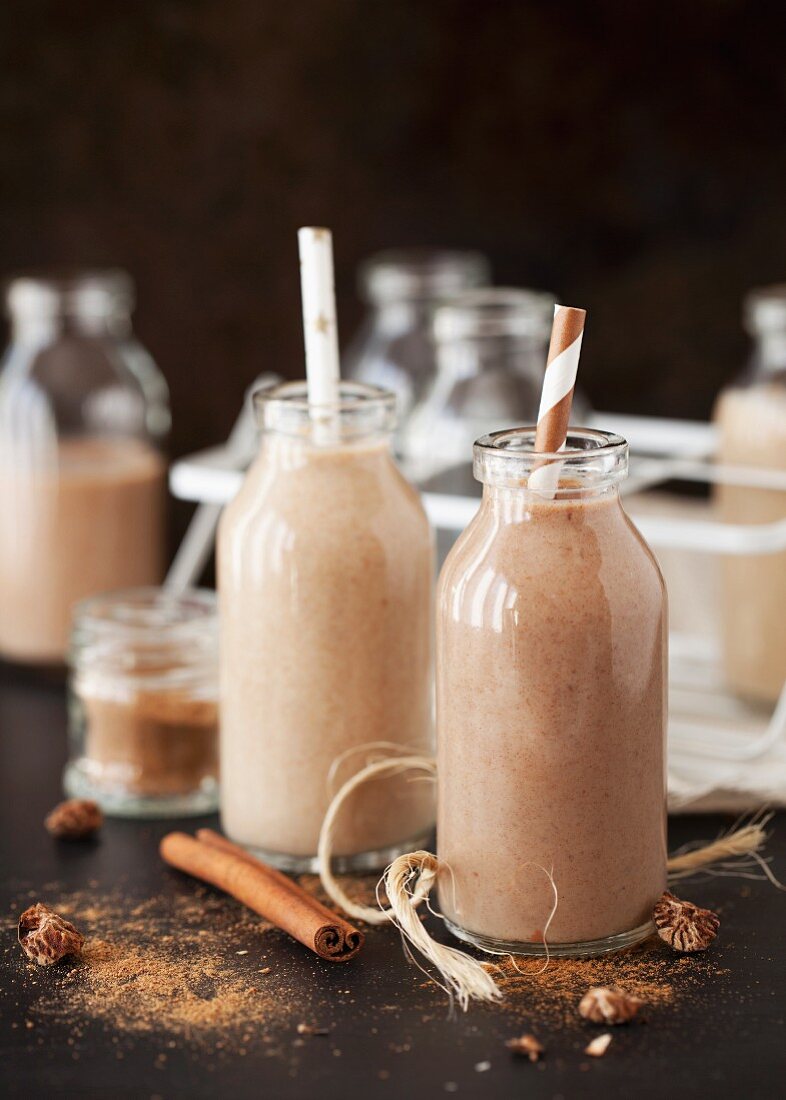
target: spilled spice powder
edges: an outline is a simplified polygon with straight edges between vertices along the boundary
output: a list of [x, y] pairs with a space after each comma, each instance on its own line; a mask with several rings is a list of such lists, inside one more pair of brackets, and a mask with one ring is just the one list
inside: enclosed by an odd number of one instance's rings
[[54, 1015], [78, 1024], [93, 1021], [119, 1035], [164, 1035], [195, 1041], [220, 1031], [228, 1047], [243, 1043], [252, 1036], [264, 1039], [265, 1030], [283, 1026], [303, 1012], [303, 990], [288, 983], [282, 971], [274, 981], [262, 975], [258, 955], [245, 966], [237, 967], [237, 944], [241, 939], [269, 931], [271, 926], [224, 898], [199, 891], [187, 898], [153, 899], [131, 907], [119, 895], [74, 894], [59, 898], [57, 903], [61, 913], [79, 921], [88, 939], [80, 959], [55, 975], [54, 984], [35, 1008], [43, 1015]]
[[708, 976], [723, 973], [710, 957], [692, 958], [690, 967], [683, 966], [683, 960], [654, 938], [624, 952], [587, 959], [550, 959], [544, 970], [544, 960], [507, 956], [484, 964], [493, 974], [505, 998], [504, 1005], [516, 1014], [552, 1023], [585, 1026], [578, 1013], [578, 1002], [591, 986], [617, 986], [643, 1000], [640, 1018], [647, 1018], [647, 1009], [672, 1004], [678, 1000], [687, 999], [705, 989]]

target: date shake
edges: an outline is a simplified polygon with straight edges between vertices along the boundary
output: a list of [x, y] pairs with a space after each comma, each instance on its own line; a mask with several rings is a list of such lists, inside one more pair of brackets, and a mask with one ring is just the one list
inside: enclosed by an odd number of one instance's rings
[[[742, 696], [760, 702], [775, 703], [786, 681], [786, 552], [753, 555], [725, 555], [721, 562], [723, 631], [726, 676], [731, 687]], [[751, 386], [728, 388], [719, 399], [715, 412], [719, 460], [725, 464], [786, 471], [786, 373], [779, 382], [777, 378]], [[767, 525], [786, 519], [786, 491], [774, 489], [759, 489], [744, 485], [720, 484], [716, 496], [721, 518], [727, 523]]]
[[[334, 789], [367, 762], [367, 754], [354, 751], [373, 742], [385, 753], [400, 747], [423, 753], [431, 752], [431, 625], [433, 554], [431, 531], [417, 493], [403, 478], [390, 457], [393, 395], [366, 385], [343, 383], [334, 424], [320, 436], [311, 422], [304, 383], [292, 383], [263, 391], [256, 400], [263, 433], [261, 450], [240, 491], [221, 519], [218, 547], [220, 621], [222, 825], [229, 836], [287, 870], [313, 867], [320, 828]], [[433, 789], [403, 777], [363, 786], [347, 803], [335, 836], [334, 851], [349, 866], [384, 864], [390, 855], [424, 839], [433, 822]]]
[[84, 598], [104, 591], [159, 583], [163, 567], [166, 466], [163, 459], [151, 445], [133, 440], [73, 437], [54, 444], [52, 455], [32, 457], [7, 444], [0, 448], [0, 509], [4, 517], [0, 527], [0, 656], [32, 663], [61, 663], [66, 656], [73, 606]]
[[542, 954], [545, 932], [552, 953], [590, 954], [625, 946], [649, 935], [652, 910], [666, 884], [665, 769], [667, 631], [664, 586], [653, 556], [621, 507], [617, 486], [627, 469], [627, 445], [620, 438], [585, 429], [570, 432], [559, 486], [552, 500], [526, 485], [536, 465], [531, 430], [519, 429], [484, 437], [475, 447], [475, 474], [485, 484], [481, 508], [448, 557], [440, 577], [437, 600], [438, 844], [441, 908], [456, 934], [487, 949]]

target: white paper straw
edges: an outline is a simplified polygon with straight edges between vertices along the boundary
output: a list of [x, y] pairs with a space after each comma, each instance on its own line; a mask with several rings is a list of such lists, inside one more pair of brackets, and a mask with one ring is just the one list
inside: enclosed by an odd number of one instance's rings
[[335, 420], [335, 408], [338, 401], [340, 373], [333, 262], [332, 237], [330, 230], [318, 227], [302, 227], [298, 232], [301, 275], [302, 303], [308, 397], [315, 423], [315, 433], [324, 441], [335, 433], [329, 423]]

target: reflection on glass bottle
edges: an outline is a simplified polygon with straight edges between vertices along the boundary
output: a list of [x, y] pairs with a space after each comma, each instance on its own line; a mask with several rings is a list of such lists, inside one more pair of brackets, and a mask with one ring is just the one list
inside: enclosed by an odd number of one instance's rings
[[62, 663], [66, 652], [73, 604], [83, 598], [108, 589], [157, 583], [161, 578], [164, 547], [165, 463], [157, 447], [169, 428], [168, 390], [162, 375], [131, 333], [132, 283], [123, 272], [102, 272], [52, 278], [22, 277], [10, 282], [6, 298], [13, 336], [0, 372], [0, 507], [5, 521], [0, 525], [0, 656], [33, 664]]
[[[506, 424], [528, 425], [536, 422], [556, 298], [550, 294], [530, 290], [495, 287], [466, 292], [436, 309], [433, 324], [437, 358], [437, 374], [410, 417], [402, 442], [403, 461], [409, 477], [422, 482], [451, 467], [466, 464], [475, 439]], [[580, 424], [588, 408], [580, 394], [574, 404], [576, 422]]]
[[[786, 284], [754, 291], [747, 297], [744, 307], [745, 326], [755, 341], [751, 365], [743, 377], [721, 393], [713, 415], [719, 432], [718, 459], [725, 464], [786, 471]], [[786, 680], [786, 552], [752, 556], [724, 556], [722, 566], [722, 606], [726, 673], [731, 687], [745, 697], [766, 702], [776, 701]], [[718, 487], [717, 500], [724, 521], [737, 524], [769, 524], [786, 518], [786, 491], [724, 484]]]
[[483, 256], [474, 252], [415, 249], [381, 252], [369, 258], [359, 269], [359, 292], [369, 307], [369, 312], [360, 330], [343, 356], [344, 373], [350, 378], [391, 390], [397, 397], [398, 439], [412, 408], [432, 380], [435, 369], [434, 351], [430, 325], [434, 305], [467, 289], [487, 285], [490, 276], [489, 265]]

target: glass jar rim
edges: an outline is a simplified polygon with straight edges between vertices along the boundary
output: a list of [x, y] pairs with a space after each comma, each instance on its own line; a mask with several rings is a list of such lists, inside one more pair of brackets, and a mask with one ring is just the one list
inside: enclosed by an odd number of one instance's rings
[[544, 339], [549, 337], [553, 321], [554, 309], [559, 300], [549, 292], [513, 287], [487, 287], [463, 292], [436, 308], [433, 320], [433, 333], [439, 344], [458, 340], [503, 337], [526, 337]]
[[91, 597], [78, 603], [74, 610], [74, 636], [88, 636], [93, 639], [110, 637], [131, 642], [141, 642], [152, 636], [157, 642], [176, 642], [208, 626], [217, 625], [217, 595], [208, 589], [189, 589], [172, 593], [164, 587], [149, 586], [108, 592]]
[[[556, 491], [556, 496], [586, 489], [597, 490], [617, 484], [628, 474], [628, 442], [618, 434], [590, 428], [572, 427], [568, 430], [565, 449], [554, 452], [541, 452], [534, 449], [536, 426], [525, 426], [497, 431], [479, 438], [473, 446], [473, 471], [475, 478], [485, 484], [527, 489], [535, 494], [542, 491], [528, 484], [529, 475], [537, 468], [545, 464], [559, 463], [561, 476], [567, 483], [576, 478], [577, 484], [567, 484]], [[550, 497], [551, 492], [544, 490]]]
[[303, 380], [283, 382], [268, 381], [252, 391], [251, 398], [258, 427], [263, 431], [273, 431], [300, 437], [313, 435], [312, 429], [316, 423], [337, 425], [341, 440], [376, 433], [389, 434], [394, 430], [396, 419], [396, 395], [391, 391], [372, 384], [345, 380], [339, 381], [337, 401], [315, 405], [309, 403], [307, 382]]
[[490, 279], [490, 266], [486, 257], [478, 251], [419, 247], [383, 250], [369, 257], [361, 264], [358, 277], [361, 297], [373, 304], [399, 300], [415, 300], [432, 301], [455, 294], [470, 287], [480, 287]]

